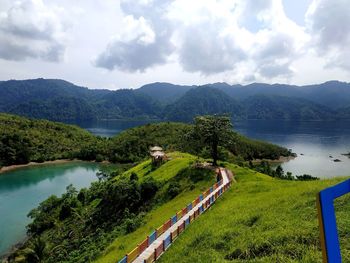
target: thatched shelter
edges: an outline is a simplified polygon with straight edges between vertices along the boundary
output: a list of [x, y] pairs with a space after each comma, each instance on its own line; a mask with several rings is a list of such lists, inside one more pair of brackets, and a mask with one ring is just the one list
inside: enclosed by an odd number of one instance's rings
[[163, 162], [165, 160], [166, 156], [162, 148], [158, 146], [153, 146], [155, 147], [150, 147], [150, 154], [152, 158], [152, 162], [155, 164], [159, 164]]

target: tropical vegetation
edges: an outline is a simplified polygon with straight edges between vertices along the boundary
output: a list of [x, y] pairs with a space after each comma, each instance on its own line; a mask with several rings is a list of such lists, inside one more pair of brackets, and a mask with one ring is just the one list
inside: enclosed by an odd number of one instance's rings
[[112, 119], [153, 119], [157, 120], [191, 122], [197, 115], [220, 114], [227, 113], [236, 120], [249, 119], [256, 119], [269, 120], [273, 119], [286, 120], [327, 120], [350, 119], [350, 83], [332, 81], [317, 85], [303, 86], [296, 86], [276, 84], [272, 85], [257, 83], [244, 86], [238, 85], [229, 85], [225, 83], [217, 83], [200, 86], [184, 86], [165, 83], [154, 83], [145, 85], [137, 89], [123, 89], [115, 91], [103, 89], [89, 89], [77, 86], [64, 80], [46, 79], [35, 79], [31, 80], [18, 80], [0, 81], [0, 111], [40, 119], [47, 119], [55, 121], [66, 121]]

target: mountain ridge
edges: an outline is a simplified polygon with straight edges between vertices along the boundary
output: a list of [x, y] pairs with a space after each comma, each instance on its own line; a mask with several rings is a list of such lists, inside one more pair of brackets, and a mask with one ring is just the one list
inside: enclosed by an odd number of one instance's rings
[[[92, 89], [75, 85], [68, 81], [57, 79], [41, 79], [0, 81], [0, 111], [35, 118], [40, 118], [58, 121], [100, 119], [129, 119], [140, 118], [179, 121], [190, 121], [195, 115], [229, 113], [236, 119], [274, 119], [278, 118], [288, 120], [323, 120], [350, 119], [350, 83], [335, 81], [329, 81], [324, 83], [304, 86], [281, 84], [254, 83], [247, 85], [236, 84], [232, 85], [222, 82], [200, 85], [179, 85], [163, 82], [157, 82], [144, 85], [137, 89], [122, 89], [118, 90], [98, 89]], [[288, 107], [281, 102], [288, 103]], [[264, 104], [262, 98], [266, 99]]]

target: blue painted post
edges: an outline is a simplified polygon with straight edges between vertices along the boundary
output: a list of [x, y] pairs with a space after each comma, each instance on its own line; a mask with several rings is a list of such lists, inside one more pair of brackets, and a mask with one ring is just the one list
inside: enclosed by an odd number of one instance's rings
[[127, 263], [127, 255], [125, 256], [119, 261], [117, 262], [120, 263]]
[[319, 221], [321, 236], [321, 246], [322, 246], [324, 262], [331, 263], [342, 263], [337, 227], [336, 222], [335, 212], [333, 203], [334, 199], [335, 199], [345, 194], [350, 192], [350, 180], [348, 180], [343, 182], [332, 187], [327, 188], [323, 190], [319, 193], [317, 197], [317, 201], [319, 217]]
[[171, 225], [174, 225], [177, 221], [177, 215], [174, 215], [171, 219]]

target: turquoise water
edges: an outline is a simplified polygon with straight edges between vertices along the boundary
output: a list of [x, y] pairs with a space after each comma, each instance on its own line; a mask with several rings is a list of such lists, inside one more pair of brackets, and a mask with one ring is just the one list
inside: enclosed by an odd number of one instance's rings
[[26, 233], [25, 226], [31, 221], [26, 215], [41, 202], [53, 194], [59, 196], [63, 193], [68, 185], [72, 184], [78, 189], [89, 186], [92, 182], [97, 180], [96, 173], [99, 169], [99, 164], [84, 162], [76, 162], [72, 163], [49, 165], [26, 168], [21, 169], [5, 173], [0, 175], [0, 255], [4, 253], [15, 244], [24, 238]]

